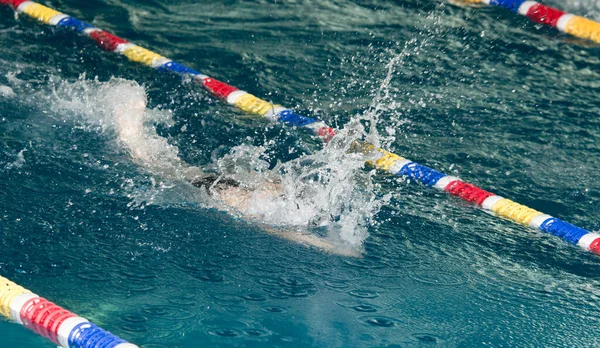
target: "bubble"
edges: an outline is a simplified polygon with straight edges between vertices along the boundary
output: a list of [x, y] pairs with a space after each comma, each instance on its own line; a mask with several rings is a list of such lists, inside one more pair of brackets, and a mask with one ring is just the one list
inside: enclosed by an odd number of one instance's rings
[[377, 312], [377, 307], [372, 305], [365, 304], [361, 304], [353, 307], [351, 308], [359, 312]]
[[440, 338], [433, 334], [427, 333], [416, 333], [412, 334], [412, 336], [415, 340], [423, 344], [430, 345], [437, 345], [442, 342], [444, 341], [440, 339]]
[[120, 318], [121, 320], [133, 323], [142, 323], [147, 321], [148, 320], [146, 317], [139, 315], [132, 314], [128, 314], [121, 317]]
[[90, 271], [86, 272], [77, 274], [77, 277], [84, 280], [94, 282], [102, 282], [112, 280], [112, 277], [108, 274], [103, 272], [93, 271], [94, 272]]
[[249, 329], [245, 329], [241, 331], [247, 336], [256, 337], [265, 337], [271, 335], [271, 332], [261, 329], [251, 328]]
[[418, 273], [414, 272], [409, 275], [414, 279], [422, 283], [426, 284], [444, 286], [456, 286], [461, 285], [466, 283], [466, 276], [449, 271], [426, 270], [422, 270]]
[[360, 303], [349, 301], [345, 302], [336, 302], [336, 304], [353, 311], [367, 313], [373, 313], [379, 311], [381, 308], [378, 306], [373, 304], [365, 303]]
[[220, 329], [216, 330], [211, 330], [208, 332], [212, 335], [224, 337], [236, 337], [241, 336], [240, 332], [236, 330], [232, 329]]
[[247, 300], [252, 301], [260, 302], [266, 300], [266, 297], [264, 295], [255, 293], [247, 293], [249, 294], [244, 294], [242, 297]]
[[264, 307], [260, 309], [263, 310], [263, 311], [273, 313], [287, 313], [289, 310], [283, 307], [273, 306], [269, 306], [271, 307]]
[[390, 317], [382, 316], [371, 316], [367, 317], [363, 317], [359, 318], [362, 322], [368, 325], [378, 327], [382, 327], [387, 328], [396, 327], [400, 325], [400, 321], [398, 319]]
[[196, 315], [194, 312], [187, 308], [178, 307], [170, 305], [150, 305], [142, 307], [142, 312], [150, 316], [156, 317], [168, 320], [176, 321], [187, 320], [195, 317]]
[[362, 298], [366, 298], [371, 299], [379, 297], [379, 293], [378, 292], [374, 290], [364, 289], [357, 289], [350, 291], [349, 294], [355, 297]]
[[141, 332], [145, 332], [149, 331], [147, 326], [140, 323], [128, 323], [126, 324], [120, 325], [120, 328], [125, 331], [137, 333]]
[[220, 282], [224, 281], [224, 277], [222, 274], [220, 269], [200, 269], [195, 272], [191, 275], [198, 279], [205, 281], [212, 282]]

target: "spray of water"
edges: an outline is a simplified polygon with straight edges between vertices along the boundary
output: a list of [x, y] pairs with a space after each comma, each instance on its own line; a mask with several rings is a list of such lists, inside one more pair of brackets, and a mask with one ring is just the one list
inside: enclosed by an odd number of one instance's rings
[[[371, 178], [374, 173], [364, 169], [364, 155], [348, 152], [353, 141], [365, 138], [366, 133], [360, 121], [351, 123], [341, 131], [342, 135], [321, 150], [285, 163], [280, 163], [270, 170], [267, 163], [260, 159], [269, 146], [240, 145], [215, 161], [214, 165], [221, 173], [238, 181], [244, 189], [250, 193], [242, 215], [258, 222], [280, 228], [308, 230], [320, 234], [326, 234], [332, 242], [359, 249], [368, 234], [367, 229], [384, 200], [376, 194], [376, 189]], [[131, 81], [116, 79], [106, 82], [92, 81], [82, 77], [77, 82], [57, 82], [50, 97], [54, 113], [71, 119], [86, 128], [104, 134], [128, 151], [133, 161], [150, 173], [164, 180], [179, 182], [188, 181], [202, 173], [202, 169], [187, 164], [180, 159], [178, 147], [156, 132], [156, 124], [173, 122], [169, 111], [147, 109], [146, 104], [146, 94], [144, 88]], [[277, 194], [265, 194], [265, 185], [272, 192]], [[213, 202], [212, 207], [223, 207]], [[375, 116], [367, 116], [375, 122]]]

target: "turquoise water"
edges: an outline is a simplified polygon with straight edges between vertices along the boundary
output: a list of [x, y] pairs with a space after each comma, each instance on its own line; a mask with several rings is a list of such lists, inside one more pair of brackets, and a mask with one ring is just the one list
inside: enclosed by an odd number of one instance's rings
[[[165, 139], [186, 162], [207, 168], [220, 165], [223, 157], [246, 163], [240, 167], [267, 171], [281, 161], [318, 162], [330, 156], [310, 134], [244, 115], [177, 77], [157, 72], [98, 49], [93, 42], [72, 32], [43, 26], [23, 17], [15, 21], [11, 9], [1, 9], [0, 141], [0, 274], [143, 347], [256, 346], [355, 346], [359, 347], [482, 346], [594, 346], [599, 333], [600, 259], [554, 238], [494, 217], [445, 194], [402, 179], [374, 176], [351, 160], [320, 165], [330, 169], [350, 168], [353, 180], [323, 186], [327, 193], [335, 191], [332, 201], [315, 200], [310, 208], [328, 212], [338, 209], [336, 219], [343, 221], [358, 207], [376, 203], [340, 230], [355, 232], [344, 241], [364, 250], [363, 258], [344, 258], [264, 234], [263, 226], [223, 212], [188, 185], [140, 165], [122, 145], [104, 111], [119, 104], [102, 93], [126, 99], [145, 92], [156, 129], [153, 140]], [[429, 1], [228, 1], [223, 3], [180, 1], [60, 1], [49, 5], [264, 98], [316, 116], [337, 127], [361, 118], [379, 131], [367, 136], [397, 153], [544, 212], [597, 232], [600, 228], [599, 137], [600, 48], [495, 8], [467, 9]], [[48, 341], [9, 321], [0, 321], [1, 347], [53, 347]], [[599, 20], [598, 7], [591, 2], [548, 3]], [[167, 143], [151, 143], [165, 152]]]

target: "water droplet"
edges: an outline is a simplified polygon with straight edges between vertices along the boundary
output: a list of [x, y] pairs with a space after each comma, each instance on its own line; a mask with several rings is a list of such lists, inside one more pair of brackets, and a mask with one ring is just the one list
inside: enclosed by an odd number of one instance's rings
[[254, 293], [251, 293], [241, 296], [245, 299], [251, 301], [265, 301], [266, 299], [266, 297], [260, 294]]
[[355, 297], [364, 298], [375, 298], [379, 297], [379, 295], [376, 291], [372, 290], [362, 289], [356, 289], [351, 291], [350, 290], [349, 294]]
[[372, 317], [364, 317], [360, 318], [363, 322], [369, 325], [379, 327], [386, 327], [386, 328], [399, 326], [400, 322], [397, 319], [389, 317], [381, 316], [374, 316]]
[[288, 312], [288, 309], [281, 307], [273, 306], [271, 307], [263, 307], [262, 310], [267, 312], [276, 313], [284, 313]]

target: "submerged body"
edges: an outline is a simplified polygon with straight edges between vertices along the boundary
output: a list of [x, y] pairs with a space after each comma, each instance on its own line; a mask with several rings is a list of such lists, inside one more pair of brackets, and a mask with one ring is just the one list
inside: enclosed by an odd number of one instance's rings
[[[239, 215], [246, 220], [260, 225], [267, 233], [302, 244], [312, 246], [328, 252], [344, 256], [357, 257], [361, 257], [361, 252], [354, 248], [337, 246], [329, 240], [315, 235], [307, 231], [295, 230], [288, 228], [280, 228], [276, 226], [268, 225], [263, 222], [264, 216], [255, 210], [252, 206], [259, 205], [267, 205], [272, 204], [277, 201], [285, 201], [284, 190], [281, 184], [274, 180], [265, 180], [255, 189], [250, 189], [240, 186], [240, 184], [230, 179], [208, 175], [212, 179], [192, 180], [191, 182], [193, 186], [206, 188], [207, 192], [215, 197], [226, 207], [228, 211], [236, 215]], [[298, 205], [296, 209], [301, 209]]]

